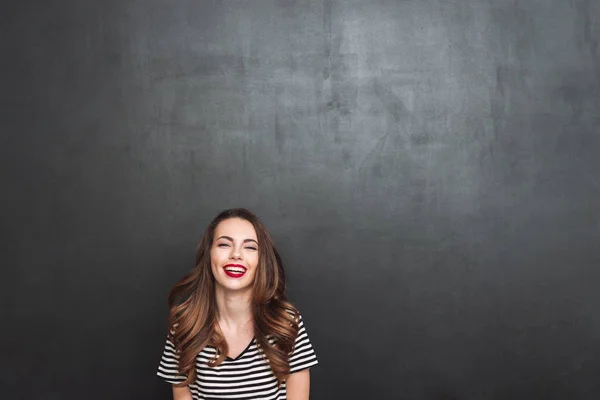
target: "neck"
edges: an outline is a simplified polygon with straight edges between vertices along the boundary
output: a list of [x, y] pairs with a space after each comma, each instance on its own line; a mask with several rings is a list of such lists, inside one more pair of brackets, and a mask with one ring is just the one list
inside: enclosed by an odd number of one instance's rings
[[252, 323], [251, 296], [251, 291], [247, 291], [233, 292], [225, 290], [221, 287], [217, 286], [215, 292], [215, 297], [218, 313], [218, 322], [222, 327], [232, 329], [237, 329], [246, 327], [248, 323]]

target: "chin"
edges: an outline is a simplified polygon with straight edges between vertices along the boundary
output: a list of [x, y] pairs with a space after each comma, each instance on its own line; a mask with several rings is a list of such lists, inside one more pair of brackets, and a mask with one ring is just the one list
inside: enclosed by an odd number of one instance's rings
[[238, 284], [223, 284], [219, 283], [219, 285], [223, 290], [228, 291], [235, 292], [251, 290], [252, 288], [252, 283], [241, 283], [241, 282]]

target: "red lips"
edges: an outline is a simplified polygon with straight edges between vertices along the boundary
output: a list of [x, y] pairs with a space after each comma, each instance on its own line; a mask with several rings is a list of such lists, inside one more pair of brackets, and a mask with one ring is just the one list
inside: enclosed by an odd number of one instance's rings
[[245, 266], [238, 264], [229, 264], [225, 265], [224, 270], [226, 274], [227, 275], [232, 278], [240, 278], [246, 273], [247, 269]]

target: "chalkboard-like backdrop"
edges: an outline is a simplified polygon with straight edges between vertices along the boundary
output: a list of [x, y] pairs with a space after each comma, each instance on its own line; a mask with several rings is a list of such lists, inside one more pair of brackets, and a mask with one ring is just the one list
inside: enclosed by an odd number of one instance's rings
[[303, 314], [321, 364], [313, 370], [312, 399], [332, 399], [599, 399], [600, 387], [600, 2], [589, 0], [481, 0], [463, 1], [417, 0], [89, 1], [14, 1], [0, 13], [1, 83], [2, 278], [1, 399], [168, 399], [171, 389], [155, 375], [166, 332], [167, 291], [193, 264], [195, 246], [206, 224], [221, 209], [240, 205], [256, 212], [272, 230], [289, 272], [289, 294]]

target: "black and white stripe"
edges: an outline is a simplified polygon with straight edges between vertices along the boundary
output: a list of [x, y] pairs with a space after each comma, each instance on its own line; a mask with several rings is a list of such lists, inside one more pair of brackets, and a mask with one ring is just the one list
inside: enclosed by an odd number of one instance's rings
[[[196, 359], [196, 381], [189, 385], [194, 400], [232, 399], [241, 400], [282, 400], [286, 399], [286, 387], [284, 383], [280, 386], [265, 357], [260, 352], [254, 339], [235, 360], [227, 357], [220, 366], [209, 367], [207, 362], [215, 356], [216, 349], [210, 346], [205, 347], [198, 355]], [[299, 322], [299, 331], [295, 343], [295, 348], [289, 360], [290, 370], [293, 373], [312, 367], [318, 363], [316, 356], [306, 331], [301, 316]], [[185, 380], [185, 376], [178, 372], [178, 358], [173, 343], [167, 339], [161, 360], [156, 374], [170, 383], [179, 383]]]

